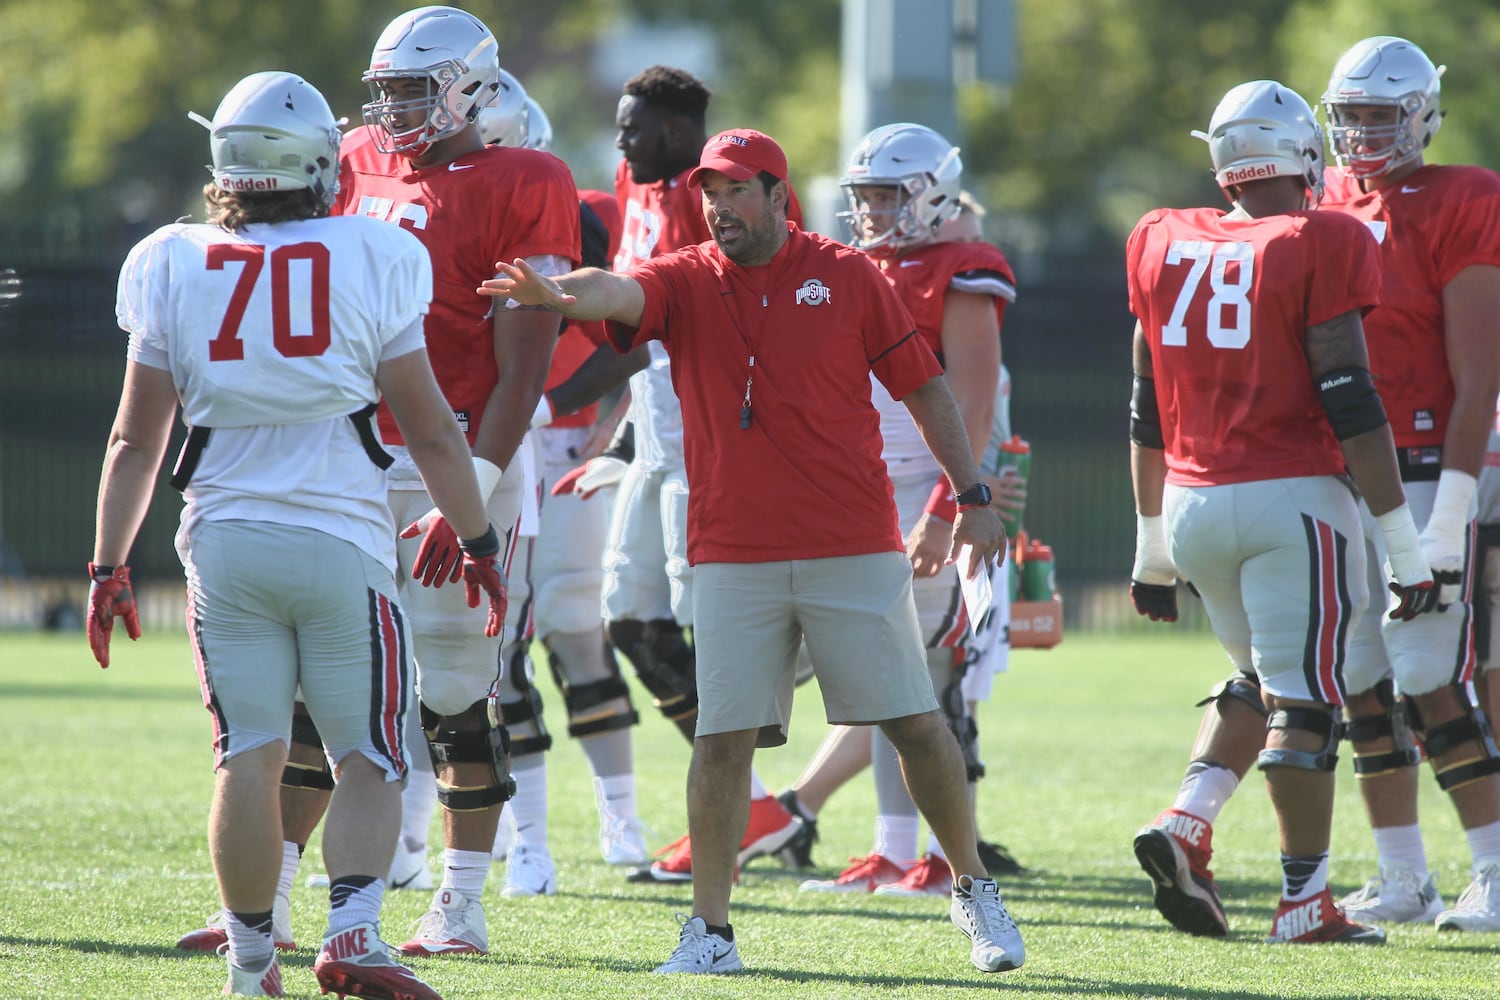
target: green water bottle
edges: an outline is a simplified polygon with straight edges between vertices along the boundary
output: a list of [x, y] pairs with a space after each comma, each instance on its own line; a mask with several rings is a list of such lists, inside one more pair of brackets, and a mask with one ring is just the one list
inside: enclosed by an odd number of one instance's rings
[[1022, 570], [1021, 592], [1025, 601], [1051, 601], [1055, 590], [1055, 569], [1052, 550], [1049, 546], [1034, 540], [1027, 543]]
[[[1029, 475], [1031, 462], [1031, 449], [1029, 443], [1016, 435], [1000, 443], [994, 453], [994, 464], [988, 468], [990, 474], [1001, 477], [1013, 475], [1026, 479]], [[995, 508], [1008, 537], [1014, 537], [1022, 528], [1024, 509], [1011, 511], [997, 504]]]

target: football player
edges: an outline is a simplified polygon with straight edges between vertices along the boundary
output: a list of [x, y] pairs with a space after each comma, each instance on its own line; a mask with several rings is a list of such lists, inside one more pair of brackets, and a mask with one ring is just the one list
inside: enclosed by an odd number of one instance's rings
[[[1307, 102], [1275, 81], [1257, 80], [1230, 89], [1213, 113], [1206, 139], [1217, 180], [1235, 208], [1155, 210], [1139, 221], [1127, 244], [1127, 278], [1135, 328], [1131, 450], [1137, 517], [1137, 550], [1130, 595], [1140, 615], [1175, 622], [1178, 572], [1196, 585], [1214, 630], [1240, 674], [1226, 700], [1246, 701], [1247, 685], [1263, 699], [1265, 736], [1257, 757], [1280, 825], [1282, 894], [1270, 942], [1383, 944], [1385, 931], [1350, 919], [1334, 903], [1328, 883], [1330, 830], [1347, 638], [1366, 600], [1364, 531], [1345, 467], [1377, 516], [1370, 528], [1385, 540], [1395, 596], [1394, 618], [1409, 620], [1435, 604], [1436, 592], [1399, 479], [1391, 430], [1371, 375], [1360, 320], [1381, 294], [1378, 251], [1368, 229], [1339, 214], [1313, 210], [1323, 190], [1323, 135]], [[1213, 811], [1224, 791], [1204, 778], [1220, 765], [1197, 748], [1177, 802], [1135, 838], [1135, 856], [1154, 881], [1156, 907], [1174, 925], [1195, 934], [1223, 936], [1228, 924], [1207, 864]]]
[[210, 223], [167, 225], [135, 247], [120, 274], [119, 321], [131, 336], [125, 388], [102, 477], [89, 618], [90, 642], [105, 667], [112, 620], [119, 614], [137, 636], [125, 557], [145, 509], [179, 398], [191, 429], [172, 480], [187, 501], [177, 542], [188, 580], [188, 623], [206, 706], [214, 717], [217, 781], [209, 833], [224, 911], [221, 923], [229, 970], [228, 995], [283, 996], [277, 948], [292, 946], [272, 931], [283, 835], [278, 796], [299, 691], [337, 777], [322, 848], [331, 882], [329, 928], [313, 968], [323, 992], [434, 1000], [439, 995], [392, 959], [377, 930], [384, 885], [399, 826], [399, 783], [406, 775], [404, 720], [410, 706], [406, 619], [397, 600], [395, 522], [386, 500], [388, 455], [370, 423], [379, 398], [404, 436], [408, 461], [452, 520], [471, 606], [482, 588], [490, 592], [489, 631], [503, 618], [499, 537], [488, 518], [468, 450], [432, 375], [422, 329], [433, 287], [428, 253], [410, 233], [365, 218], [326, 218], [339, 189], [339, 128], [320, 93], [291, 73], [263, 72], [245, 78], [226, 95], [212, 121], [193, 116], [210, 129], [214, 181], [205, 190]]

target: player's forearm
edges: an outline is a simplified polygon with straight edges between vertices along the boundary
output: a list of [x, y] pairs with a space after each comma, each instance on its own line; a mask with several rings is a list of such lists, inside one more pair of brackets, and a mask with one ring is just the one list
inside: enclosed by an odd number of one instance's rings
[[130, 548], [149, 507], [156, 473], [160, 464], [161, 450], [149, 453], [112, 434], [103, 465], [96, 514], [96, 537], [92, 560], [99, 565], [117, 566], [127, 561]]
[[1131, 442], [1131, 466], [1133, 490], [1137, 513], [1147, 517], [1156, 517], [1162, 513], [1164, 487], [1166, 472], [1165, 453], [1163, 449], [1151, 448]]
[[979, 482], [980, 474], [963, 420], [944, 377], [938, 374], [903, 399], [926, 444], [956, 492], [962, 491]]
[[468, 443], [456, 424], [450, 420], [434, 428], [431, 433], [419, 438], [405, 437], [407, 447], [435, 506], [442, 512], [460, 539], [472, 539], [483, 535], [489, 526], [484, 500], [481, 496]]
[[643, 369], [649, 361], [649, 350], [644, 345], [622, 355], [606, 344], [600, 346], [578, 369], [563, 382], [547, 392], [554, 416], [561, 416], [574, 412], [598, 400], [634, 373]]
[[1487, 373], [1476, 372], [1467, 374], [1456, 386], [1457, 393], [1444, 439], [1443, 467], [1464, 472], [1477, 478], [1482, 469], [1491, 431], [1495, 424], [1495, 399], [1500, 386], [1500, 380]]
[[1370, 510], [1377, 517], [1406, 503], [1395, 454], [1393, 437], [1389, 424], [1385, 425], [1343, 440], [1340, 444], [1347, 466]]

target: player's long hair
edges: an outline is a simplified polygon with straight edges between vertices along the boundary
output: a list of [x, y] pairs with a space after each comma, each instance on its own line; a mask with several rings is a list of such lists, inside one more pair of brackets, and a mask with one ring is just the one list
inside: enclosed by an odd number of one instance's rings
[[204, 196], [208, 211], [206, 221], [230, 232], [238, 231], [251, 223], [277, 223], [324, 217], [329, 213], [328, 207], [312, 189], [302, 189], [278, 192], [225, 192], [209, 182], [204, 189]]

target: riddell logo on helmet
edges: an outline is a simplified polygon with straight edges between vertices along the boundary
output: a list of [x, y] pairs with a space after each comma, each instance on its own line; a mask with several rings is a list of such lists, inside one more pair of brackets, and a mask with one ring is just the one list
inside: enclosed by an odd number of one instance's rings
[[222, 177], [219, 182], [220, 186], [229, 191], [261, 191], [278, 189], [279, 185], [277, 178], [251, 179], [228, 177]]
[[1274, 166], [1263, 164], [1228, 169], [1224, 173], [1222, 182], [1228, 184], [1236, 184], [1254, 180], [1270, 178], [1276, 176], [1276, 171]]

